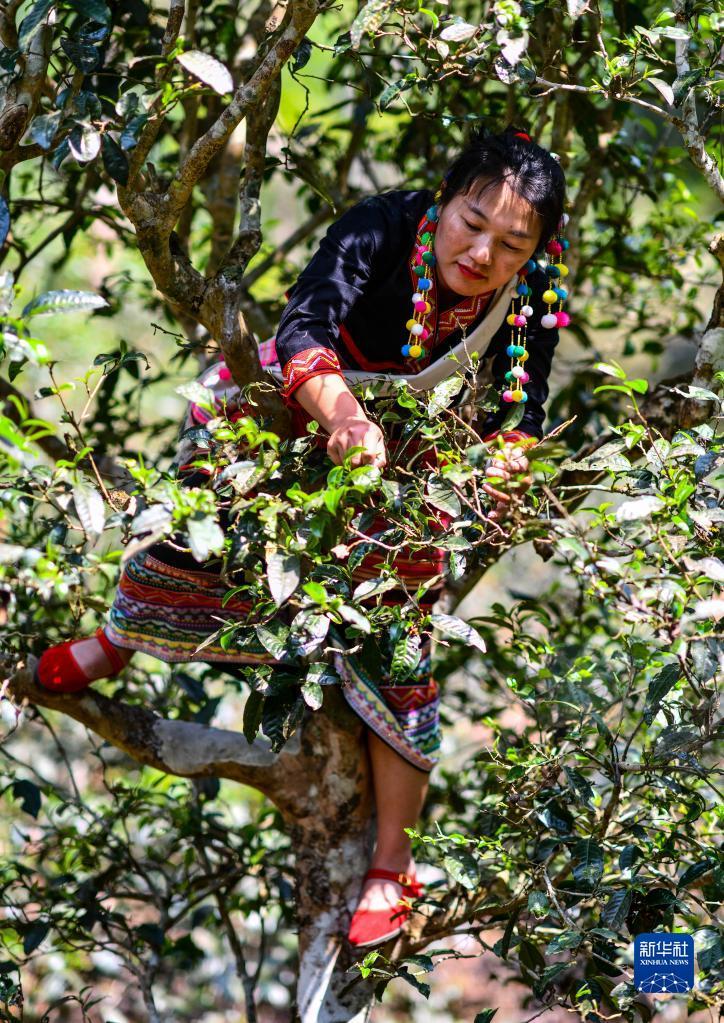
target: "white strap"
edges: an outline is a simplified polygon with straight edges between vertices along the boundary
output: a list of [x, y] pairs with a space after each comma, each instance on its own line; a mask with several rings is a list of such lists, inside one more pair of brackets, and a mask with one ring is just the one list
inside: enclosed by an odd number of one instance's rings
[[[463, 372], [471, 367], [471, 357], [473, 353], [482, 354], [487, 348], [491, 339], [503, 322], [511, 300], [511, 290], [517, 282], [517, 273], [504, 285], [497, 289], [483, 319], [467, 338], [462, 340], [443, 357], [433, 362], [419, 372], [411, 374], [403, 373], [396, 374], [348, 369], [341, 370], [345, 379], [349, 384], [361, 384], [382, 381], [382, 386], [375, 387], [375, 393], [384, 396], [396, 393], [396, 382], [404, 379], [413, 390], [429, 390], [457, 372]], [[275, 367], [268, 370], [278, 382], [282, 381], [282, 367]]]

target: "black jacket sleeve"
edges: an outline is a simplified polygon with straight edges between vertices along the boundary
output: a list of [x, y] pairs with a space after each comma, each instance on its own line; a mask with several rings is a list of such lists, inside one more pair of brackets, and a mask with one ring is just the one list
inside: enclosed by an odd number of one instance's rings
[[396, 258], [395, 245], [390, 243], [399, 233], [399, 225], [394, 225], [394, 211], [374, 195], [363, 200], [351, 208], [329, 227], [316, 252], [289, 293], [289, 300], [281, 316], [276, 336], [276, 350], [282, 368], [295, 354], [319, 346], [334, 350], [339, 336], [339, 325], [369, 285], [390, 272]]
[[[550, 373], [554, 352], [559, 341], [559, 332], [557, 328], [547, 329], [541, 326], [541, 318], [549, 309], [542, 300], [542, 293], [547, 287], [547, 276], [539, 269], [530, 274], [527, 279], [533, 293], [527, 298], [534, 311], [526, 329], [526, 347], [530, 355], [524, 366], [531, 378], [524, 387], [528, 395], [521, 421], [515, 428], [540, 439], [543, 435], [543, 425], [545, 418], [544, 406], [549, 394], [548, 378]], [[494, 383], [501, 393], [505, 382], [505, 373], [510, 369], [511, 361], [505, 350], [511, 339], [511, 327], [504, 322], [492, 339], [490, 350], [495, 353], [492, 366]], [[501, 396], [498, 411], [488, 414], [479, 431], [482, 436], [500, 428], [505, 418], [516, 404], [503, 402]]]

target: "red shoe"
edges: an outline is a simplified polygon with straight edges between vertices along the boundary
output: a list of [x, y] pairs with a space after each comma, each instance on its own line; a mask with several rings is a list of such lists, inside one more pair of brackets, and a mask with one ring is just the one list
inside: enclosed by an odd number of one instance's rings
[[386, 909], [376, 910], [357, 910], [352, 918], [347, 940], [354, 946], [359, 947], [373, 946], [388, 940], [400, 934], [411, 913], [410, 899], [418, 897], [424, 892], [424, 886], [417, 881], [415, 875], [375, 868], [368, 871], [363, 880], [378, 878], [395, 882], [401, 887], [401, 897], [397, 904]]
[[[38, 662], [35, 675], [36, 682], [45, 688], [57, 693], [74, 693], [84, 689], [98, 679], [88, 677], [77, 662], [72, 652], [72, 647], [83, 640], [70, 640], [50, 648], [43, 653]], [[95, 637], [100, 643], [111, 665], [112, 670], [102, 677], [113, 677], [121, 671], [125, 664], [117, 649], [106, 637], [103, 626], [95, 631]]]

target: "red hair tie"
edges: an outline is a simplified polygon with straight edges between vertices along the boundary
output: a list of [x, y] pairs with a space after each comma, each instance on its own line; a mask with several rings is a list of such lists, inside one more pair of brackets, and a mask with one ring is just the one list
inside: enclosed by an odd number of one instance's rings
[[527, 142], [531, 142], [532, 141], [530, 137], [527, 133], [521, 132], [517, 132], [516, 134], [515, 132], [515, 137], [521, 138]]

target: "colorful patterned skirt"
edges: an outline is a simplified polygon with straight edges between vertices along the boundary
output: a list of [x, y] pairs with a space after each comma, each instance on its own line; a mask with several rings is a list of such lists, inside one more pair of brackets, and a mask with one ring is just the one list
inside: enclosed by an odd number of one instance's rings
[[[222, 557], [213, 557], [202, 563], [171, 540], [157, 543], [128, 560], [122, 574], [105, 631], [111, 641], [122, 648], [151, 654], [167, 662], [201, 661], [236, 666], [271, 664], [290, 670], [289, 665], [272, 657], [251, 628], [242, 644], [223, 646], [216, 634], [224, 624], [244, 622], [250, 615], [251, 602], [233, 596], [227, 599], [231, 586], [222, 576]], [[359, 655], [333, 655], [346, 701], [367, 725], [406, 760], [426, 773], [436, 764], [440, 740], [438, 683], [430, 675], [430, 641], [424, 639], [419, 664], [403, 685], [393, 682], [389, 669], [391, 650], [382, 652], [374, 673], [364, 666]], [[402, 549], [395, 559], [395, 569], [407, 590], [415, 592], [422, 583], [445, 573], [445, 553], [432, 547], [423, 554]], [[204, 373], [199, 381], [214, 392], [219, 411], [238, 394], [223, 363], [217, 363]], [[205, 485], [211, 478], [190, 465], [195, 453], [193, 442], [183, 441], [177, 457], [180, 478], [189, 486]], [[379, 576], [383, 553], [368, 552], [351, 575], [354, 584]], [[188, 409], [182, 433], [209, 420], [210, 414], [192, 403]], [[388, 591], [379, 598], [389, 607], [409, 600], [403, 588]], [[441, 582], [436, 583], [419, 602], [422, 611], [430, 611], [440, 592]], [[378, 515], [366, 532], [372, 537], [388, 528], [386, 521]], [[317, 456], [321, 464], [327, 458], [320, 450]], [[394, 441], [388, 438], [388, 447], [394, 449]]]

